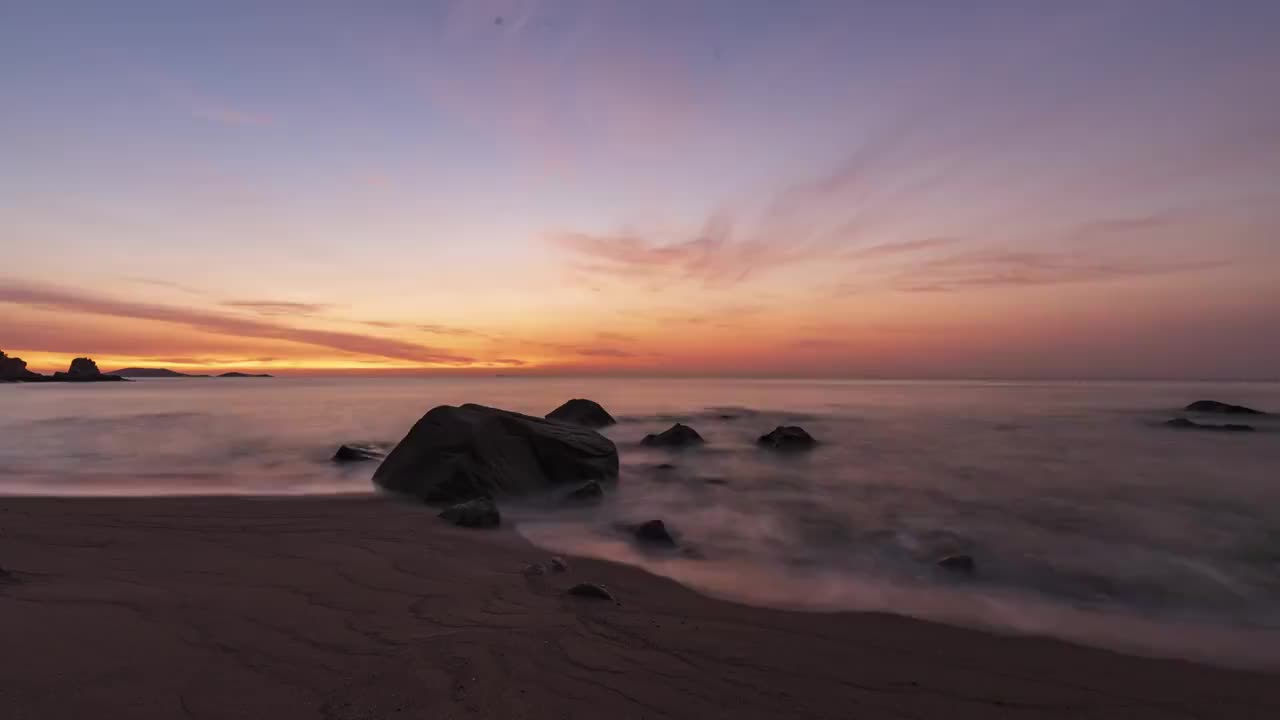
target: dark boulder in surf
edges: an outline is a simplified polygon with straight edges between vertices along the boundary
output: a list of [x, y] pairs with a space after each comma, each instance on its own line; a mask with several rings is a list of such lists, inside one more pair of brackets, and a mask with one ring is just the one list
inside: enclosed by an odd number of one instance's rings
[[972, 556], [966, 555], [951, 555], [942, 558], [937, 561], [937, 566], [945, 570], [960, 574], [971, 575], [975, 573], [977, 569], [975, 561]]
[[615, 480], [618, 476], [619, 462], [614, 442], [589, 429], [474, 404], [436, 407], [423, 416], [377, 468], [372, 481], [386, 490], [411, 495], [432, 503], [457, 502], [474, 498], [532, 494], [568, 485], [580, 486], [593, 481]]
[[1192, 412], [1226, 414], [1255, 415], [1267, 414], [1255, 409], [1244, 406], [1225, 403], [1212, 400], [1200, 400], [1191, 403], [1184, 408], [1185, 411]]
[[599, 404], [591, 400], [574, 398], [568, 401], [546, 415], [546, 419], [554, 421], [572, 424], [592, 428], [601, 428], [615, 424], [616, 420]]
[[1187, 429], [1211, 431], [1242, 432], [1252, 432], [1256, 429], [1252, 426], [1240, 424], [1227, 424], [1219, 425], [1199, 423], [1193, 421], [1186, 418], [1176, 418], [1165, 422], [1165, 426], [1177, 429]]
[[675, 547], [677, 544], [662, 520], [655, 519], [632, 527], [632, 534], [641, 544], [664, 547]]
[[704, 444], [704, 440], [692, 427], [677, 423], [663, 433], [646, 435], [641, 442], [644, 446], [663, 447], [687, 447]]
[[492, 500], [487, 498], [477, 498], [469, 501], [453, 505], [443, 510], [438, 516], [460, 527], [477, 528], [489, 528], [498, 526], [500, 522], [500, 513]]
[[347, 463], [377, 461], [383, 459], [383, 453], [372, 445], [360, 444], [342, 444], [335, 452], [330, 461], [337, 463]]
[[782, 451], [809, 450], [816, 445], [816, 441], [809, 433], [799, 426], [778, 426], [776, 429], [758, 438], [757, 445], [769, 449]]
[[592, 481], [568, 493], [565, 497], [566, 501], [577, 504], [587, 504], [599, 502], [603, 500], [604, 494], [603, 489], [600, 483], [596, 481]]

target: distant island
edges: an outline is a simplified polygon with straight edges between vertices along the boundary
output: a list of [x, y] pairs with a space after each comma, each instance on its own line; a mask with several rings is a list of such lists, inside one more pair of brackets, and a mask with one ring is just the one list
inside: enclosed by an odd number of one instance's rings
[[[109, 373], [102, 373], [92, 359], [85, 357], [74, 358], [66, 372], [57, 372], [50, 376], [37, 373], [27, 369], [27, 363], [20, 358], [8, 356], [4, 351], [0, 351], [0, 383], [86, 382], [113, 382], [127, 381], [131, 378], [206, 378], [210, 375], [186, 374], [164, 368], [153, 368], [133, 367], [116, 370]], [[215, 376], [221, 378], [271, 378], [269, 374], [254, 374], [232, 371]]]
[[273, 377], [268, 374], [251, 374], [233, 371], [214, 376], [206, 374], [190, 374], [182, 373], [165, 368], [124, 368], [107, 374], [121, 377], [136, 378], [206, 378], [210, 377], [229, 378], [254, 378]]
[[133, 378], [180, 378], [209, 377], [209, 375], [201, 374], [188, 374], [182, 373], [165, 368], [149, 368], [131, 367], [113, 371], [106, 374], [120, 377]]

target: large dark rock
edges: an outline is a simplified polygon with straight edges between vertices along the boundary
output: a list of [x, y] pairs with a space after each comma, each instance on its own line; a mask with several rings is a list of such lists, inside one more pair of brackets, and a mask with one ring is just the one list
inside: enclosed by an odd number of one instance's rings
[[1212, 400], [1200, 400], [1191, 403], [1184, 408], [1186, 411], [1193, 412], [1229, 414], [1259, 415], [1267, 413], [1244, 406], [1230, 404]]
[[344, 444], [337, 449], [331, 459], [334, 463], [345, 463], [375, 461], [383, 460], [383, 453], [374, 446], [365, 444]]
[[619, 463], [615, 444], [593, 430], [469, 403], [460, 407], [442, 406], [432, 409], [419, 420], [376, 470], [372, 481], [386, 490], [412, 495], [429, 502], [454, 502], [480, 497], [531, 494], [562, 486], [617, 479]]
[[675, 547], [677, 544], [662, 520], [654, 519], [636, 526], [632, 530], [634, 536], [639, 542], [648, 545], [667, 547]]
[[1256, 429], [1252, 426], [1240, 424], [1224, 424], [1220, 425], [1199, 423], [1193, 421], [1186, 418], [1175, 418], [1163, 423], [1168, 427], [1179, 429], [1189, 429], [1213, 431], [1244, 432], [1251, 432]]
[[81, 382], [116, 381], [125, 381], [123, 377], [102, 374], [94, 361], [86, 357], [80, 357], [72, 360], [67, 372], [55, 372], [53, 379], [58, 381]]
[[593, 428], [600, 428], [615, 424], [616, 420], [601, 406], [597, 402], [585, 399], [571, 399], [562, 405], [546, 415], [545, 419]]
[[500, 522], [500, 514], [494, 502], [488, 498], [478, 498], [464, 502], [456, 504], [444, 509], [438, 516], [458, 526], [473, 528], [489, 528], [498, 526]]
[[642, 445], [660, 447], [686, 447], [704, 444], [704, 440], [692, 427], [677, 423], [670, 428], [658, 434], [650, 434], [645, 436], [642, 441]]
[[785, 451], [810, 449], [816, 445], [816, 440], [802, 428], [797, 426], [779, 426], [774, 430], [759, 437], [757, 441], [758, 445], [769, 449]]

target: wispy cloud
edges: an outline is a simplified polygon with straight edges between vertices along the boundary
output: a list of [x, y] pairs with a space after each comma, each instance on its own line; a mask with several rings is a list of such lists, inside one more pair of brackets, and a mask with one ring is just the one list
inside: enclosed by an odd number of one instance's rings
[[843, 259], [867, 261], [899, 256], [953, 245], [960, 242], [960, 238], [944, 237], [935, 237], [909, 241], [905, 241], [879, 244], [866, 247], [852, 248], [840, 254]]
[[801, 351], [814, 351], [836, 349], [847, 347], [847, 341], [829, 338], [801, 338], [788, 343], [788, 347], [794, 350]]
[[69, 290], [0, 280], [0, 302], [63, 311], [179, 324], [203, 332], [240, 337], [250, 337], [293, 342], [336, 350], [418, 363], [468, 364], [475, 359], [437, 348], [391, 339], [344, 332], [296, 327], [273, 321], [253, 319], [194, 309], [154, 304], [130, 302]]
[[434, 324], [417, 324], [412, 326], [423, 332], [430, 334], [458, 337], [470, 337], [491, 339], [493, 336], [483, 332], [467, 328]]
[[614, 347], [584, 347], [575, 349], [577, 355], [588, 357], [613, 358], [629, 358], [638, 357], [640, 354]]
[[319, 314], [327, 311], [334, 306], [328, 304], [285, 301], [257, 300], [240, 300], [236, 301], [225, 301], [220, 304], [225, 307], [241, 310], [247, 310], [263, 316], [307, 316]]
[[188, 294], [200, 296], [207, 296], [211, 293], [178, 282], [160, 279], [131, 276], [125, 276], [120, 279], [137, 284], [177, 290]]
[[890, 285], [895, 289], [910, 292], [946, 292], [972, 288], [1031, 286], [1116, 280], [1207, 270], [1231, 264], [1227, 259], [1164, 260], [1136, 257], [1101, 257], [1081, 252], [1043, 252], [1000, 250], [990, 250], [969, 253], [931, 260], [917, 265], [909, 271], [891, 278]]
[[270, 125], [275, 121], [270, 114], [263, 113], [220, 105], [208, 104], [202, 104], [191, 108], [192, 116], [201, 119], [232, 127], [258, 127]]
[[576, 255], [575, 269], [588, 275], [603, 275], [617, 278], [664, 283], [689, 280], [715, 287], [737, 284], [766, 269], [774, 269], [812, 258], [812, 248], [802, 243], [778, 243], [762, 237], [742, 238], [726, 215], [713, 217], [690, 238], [666, 242], [649, 239], [633, 233], [598, 234], [571, 232], [553, 234], [549, 238], [553, 244]]

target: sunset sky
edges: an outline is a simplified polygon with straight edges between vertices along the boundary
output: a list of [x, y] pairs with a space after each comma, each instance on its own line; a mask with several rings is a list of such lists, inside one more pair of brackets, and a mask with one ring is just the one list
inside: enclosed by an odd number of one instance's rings
[[106, 370], [129, 365], [290, 371], [592, 373], [862, 377], [1280, 378], [1280, 2], [1150, 0], [1082, 2], [475, 1], [460, 2], [61, 2], [0, 2], [0, 348], [47, 372], [87, 353]]

